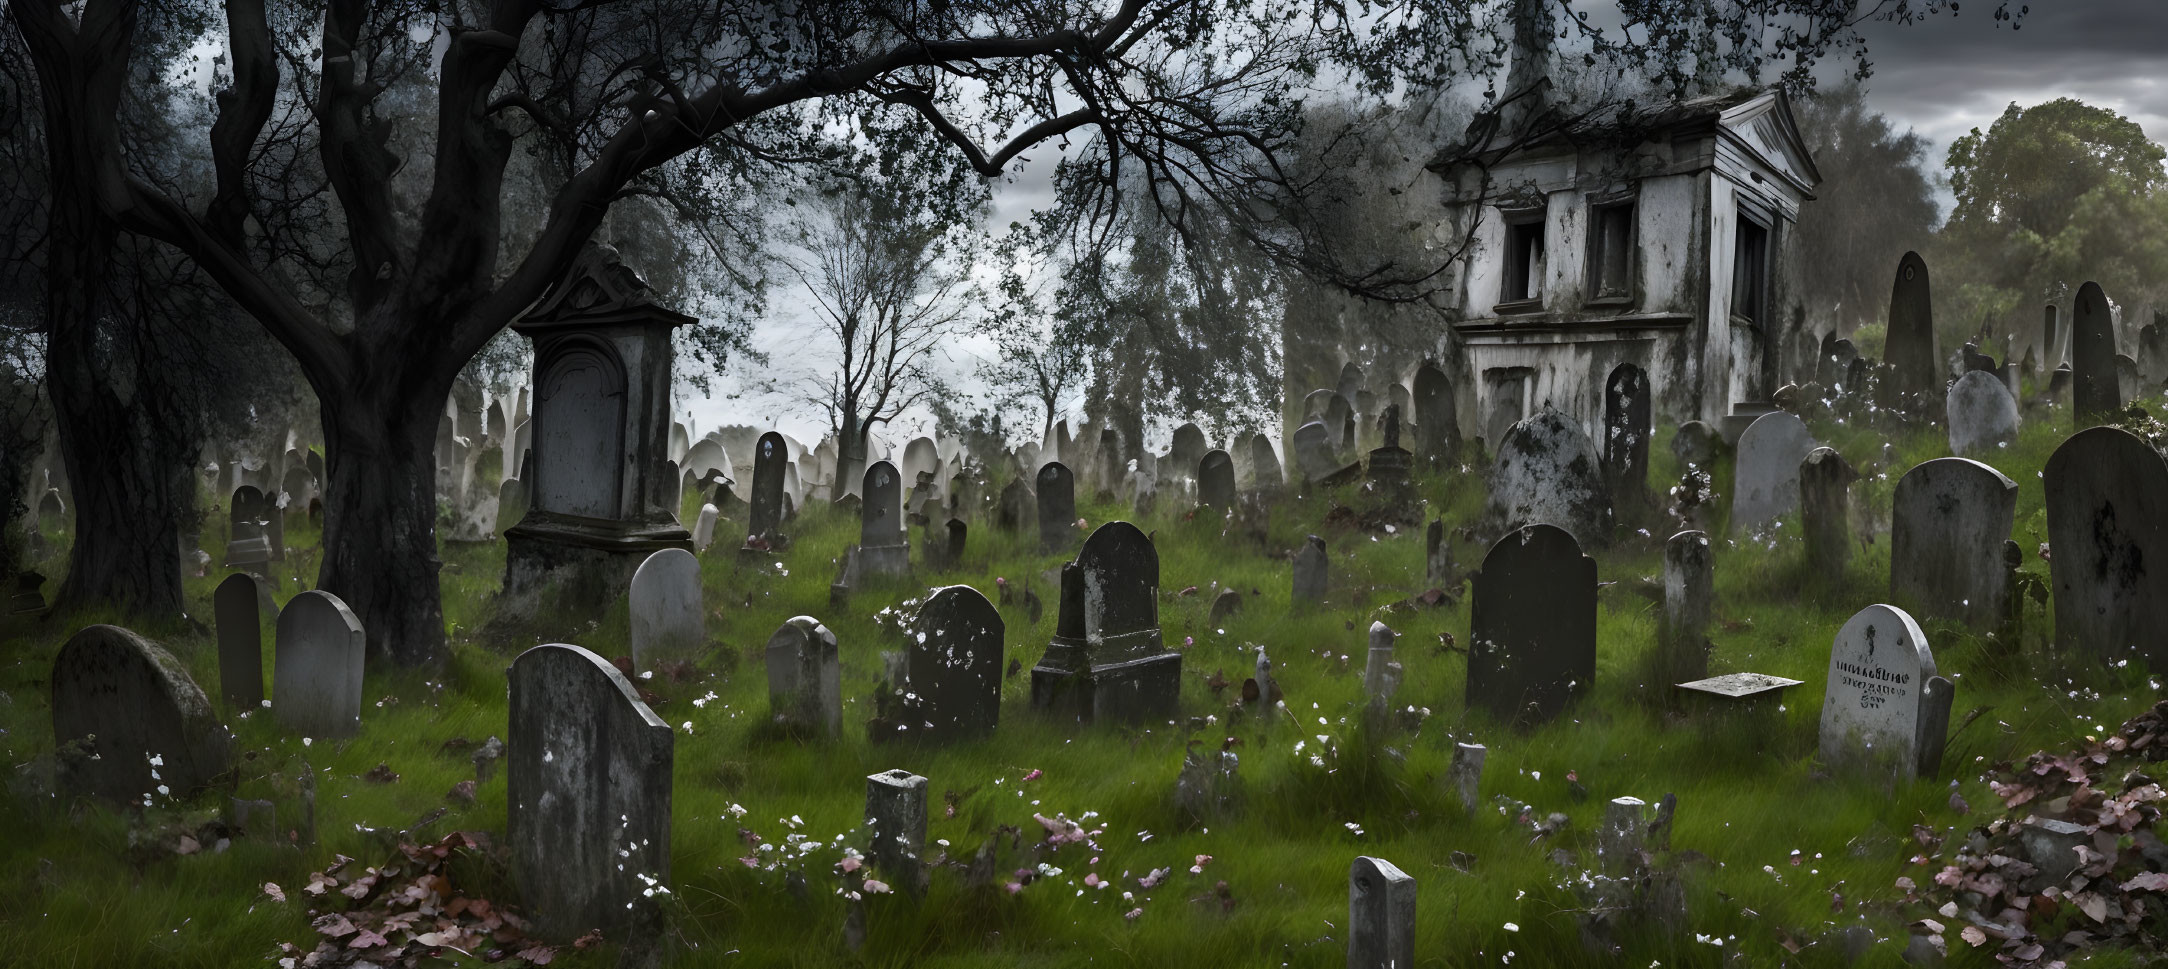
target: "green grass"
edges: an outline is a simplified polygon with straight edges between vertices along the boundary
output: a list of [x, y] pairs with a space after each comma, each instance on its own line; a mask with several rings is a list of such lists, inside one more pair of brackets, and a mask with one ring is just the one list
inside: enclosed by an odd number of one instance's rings
[[[2099, 670], [2047, 652], [2047, 614], [2035, 606], [2016, 650], [1943, 626], [1928, 630], [1941, 669], [1958, 680], [1957, 715], [1985, 711], [1952, 739], [1942, 778], [1901, 786], [1826, 772], [1813, 753], [1829, 640], [1852, 612], [1887, 595], [1887, 532], [1857, 551], [1843, 576], [1809, 575], [1793, 521], [1771, 542], [1719, 539], [1715, 671], [1751, 670], [1805, 679], [1775, 720], [1763, 725], [1685, 720], [1665, 710], [1663, 685], [1640, 681], [1654, 643], [1662, 527], [1599, 549], [1599, 672], [1592, 693], [1559, 722], [1518, 733], [1466, 708], [1463, 675], [1469, 613], [1463, 599], [1435, 609], [1401, 604], [1424, 587], [1420, 525], [1375, 534], [1327, 526], [1328, 508], [1365, 499], [1343, 492], [1274, 508], [1266, 548], [1164, 508], [1140, 524], [1159, 537], [1165, 640], [1185, 653], [1181, 720], [1131, 729], [1066, 730], [1030, 714], [1027, 673], [1005, 682], [1003, 723], [993, 738], [936, 749], [868, 743], [864, 728], [880, 651], [903, 646], [880, 612], [935, 585], [1029, 583], [1047, 607], [1036, 624], [1019, 604], [1005, 608], [1007, 657], [1031, 666], [1054, 629], [1059, 557], [977, 523], [963, 563], [860, 589], [843, 609], [830, 608], [828, 584], [857, 524], [817, 508], [795, 521], [793, 548], [763, 562], [741, 559], [726, 538], [702, 560], [712, 651], [697, 682], [646, 681], [676, 739], [670, 962], [683, 966], [1342, 966], [1348, 865], [1358, 853], [1388, 858], [1418, 879], [1420, 965], [1897, 965], [1907, 920], [1891, 882], [1907, 872], [1912, 825], [1969, 828], [1948, 805], [1948, 777], [1978, 807], [1997, 803], [1978, 778], [1986, 766], [2108, 728], [2152, 703], [2156, 690], [2137, 672]], [[7, 797], [0, 807], [0, 954], [33, 966], [232, 966], [272, 958], [280, 941], [314, 944], [297, 884], [339, 852], [378, 863], [384, 844], [359, 828], [403, 829], [441, 805], [451, 813], [428, 830], [504, 830], [503, 772], [466, 808], [443, 797], [472, 767], [439, 745], [504, 732], [504, 667], [528, 642], [484, 642], [504, 561], [502, 545], [446, 546], [443, 585], [454, 660], [440, 675], [371, 668], [361, 737], [304, 746], [255, 715], [231, 719], [240, 741], [239, 796], [285, 799], [304, 759], [316, 772], [318, 845], [303, 851], [238, 840], [228, 852], [177, 856], [129, 850], [131, 830], [216, 807], [219, 791], [137, 821], [99, 806]], [[1678, 796], [1673, 852], [1660, 860], [1684, 878], [1689, 916], [1677, 932], [1627, 925], [1616, 958], [1583, 945], [1574, 886], [1593, 863], [1593, 827], [1607, 798]], [[836, 836], [857, 845], [865, 775], [897, 766], [930, 778], [933, 838], [963, 864], [997, 840], [992, 880], [943, 867], [926, 896], [869, 895], [867, 945], [845, 950]], [[786, 617], [816, 615], [839, 636], [844, 662], [845, 738], [833, 744], [797, 742], [768, 729], [760, 646]], [[31, 764], [52, 747], [44, 684], [54, 650], [92, 615], [1, 628], [0, 741], [10, 765]], [[1856, 488], [1864, 518], [1886, 527], [1890, 492], [1903, 468], [1948, 452], [1936, 429], [1896, 437], [1886, 467], [1879, 432], [1820, 423], [1814, 430], [1869, 474]], [[1172, 796], [1186, 743], [1211, 749], [1238, 738], [1241, 804], [1231, 816], [1186, 827]], [[1401, 702], [1429, 710], [1417, 730], [1374, 731], [1358, 717], [1366, 628], [1376, 618], [1400, 631]], [[1542, 841], [1489, 804], [1469, 818], [1440, 785], [1456, 740], [1490, 746], [1483, 792], [1570, 816], [1566, 831]], [[2021, 485], [2015, 537], [2028, 551], [2046, 539], [2039, 471], [2064, 431], [2037, 419], [1997, 465]], [[1292, 717], [1232, 719], [1237, 689], [1214, 695], [1205, 679], [1217, 669], [1239, 685], [1261, 643], [1269, 650]], [[1290, 609], [1287, 552], [1312, 531], [1327, 536], [1335, 569], [1326, 607]], [[623, 601], [595, 615], [569, 617], [549, 636], [613, 656], [627, 652]], [[1474, 470], [1422, 481], [1423, 498], [1453, 526], [1475, 522], [1484, 498]], [[151, 629], [216, 697], [215, 645], [206, 628]], [[776, 846], [797, 832], [824, 846], [777, 870], [748, 868], [741, 827]], [[1088, 820], [1098, 846], [1044, 847], [1035, 814]], [[1214, 583], [1258, 593], [1222, 628], [1205, 622]], [[217, 570], [187, 583], [192, 616], [207, 617]], [[1855, 960], [1838, 940], [1857, 924], [1881, 939]], [[1659, 431], [1652, 491], [1678, 478]], [[1063, 871], [1009, 892], [1013, 872], [1043, 862]], [[294, 562], [278, 598], [302, 590], [307, 561]], [[1095, 525], [1123, 513], [1089, 500], [1079, 512]], [[557, 965], [608, 965], [609, 951], [561, 957]], [[52, 535], [47, 575], [64, 568], [64, 536]], [[388, 785], [361, 778], [381, 762], [402, 776]], [[1148, 892], [1135, 879], [1163, 866], [1174, 874]], [[1477, 567], [1484, 548], [1460, 541], [1456, 560]], [[1990, 953], [1963, 950], [1953, 964], [1990, 965]], [[290, 890], [286, 904], [260, 894], [266, 880]], [[1716, 486], [1728, 506], [1729, 466], [1720, 461]], [[803, 871], [803, 895], [785, 887], [789, 869]], [[1116, 882], [1106, 890], [1083, 887], [1087, 872]], [[2139, 964], [2109, 953], [2094, 965]]]

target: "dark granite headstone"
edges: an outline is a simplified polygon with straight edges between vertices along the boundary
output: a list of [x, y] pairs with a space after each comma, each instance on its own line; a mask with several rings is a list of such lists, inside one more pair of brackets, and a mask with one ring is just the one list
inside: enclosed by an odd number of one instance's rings
[[1013, 533], [1028, 530], [1036, 523], [1036, 499], [1027, 483], [1021, 478], [1011, 479], [1000, 494], [996, 517], [996, 526], [1003, 531]]
[[2141, 438], [2119, 428], [2102, 426], [2082, 430], [2065, 440], [2051, 456], [2043, 472], [2050, 545], [2056, 644], [2065, 651], [2087, 653], [2108, 662], [2126, 658], [2144, 661], [2155, 674], [2168, 672], [2168, 527], [2164, 527], [2162, 497], [2168, 494], [2168, 463]]
[[2003, 622], [2009, 594], [2009, 571], [2003, 562], [2004, 545], [2011, 533], [2018, 494], [2017, 484], [1990, 466], [1970, 459], [1954, 457], [1930, 460], [1912, 468], [1898, 482], [1891, 503], [1890, 595], [1893, 603], [1918, 617], [1955, 620], [1984, 633]]
[[1057, 633], [1042, 661], [1032, 670], [1032, 704], [1088, 722], [1133, 722], [1172, 717], [1179, 697], [1181, 654], [1165, 650], [1157, 615], [1159, 574], [1158, 554], [1149, 537], [1127, 521], [1102, 524], [1086, 541], [1071, 569], [1065, 568]]
[[1849, 562], [1852, 543], [1850, 523], [1850, 486], [1860, 476], [1836, 449], [1819, 447], [1809, 452], [1798, 467], [1802, 526], [1810, 566], [1819, 576], [1838, 577]]
[[1059, 462], [1050, 462], [1037, 471], [1036, 483], [1038, 530], [1042, 553], [1062, 552], [1071, 546], [1076, 530], [1073, 525], [1077, 517], [1074, 492], [1074, 483], [1070, 470]]
[[1292, 601], [1297, 605], [1321, 603], [1325, 597], [1328, 585], [1329, 560], [1325, 543], [1319, 536], [1310, 535], [1294, 555], [1292, 565]]
[[1434, 362], [1426, 361], [1416, 372], [1411, 393], [1416, 436], [1416, 455], [1429, 466], [1440, 467], [1451, 463], [1457, 456], [1459, 441], [1455, 400], [1445, 372]]
[[613, 664], [576, 645], [551, 644], [533, 647], [516, 657], [509, 670], [507, 824], [513, 870], [533, 936], [547, 941], [566, 942], [595, 929], [619, 939], [636, 918], [634, 907], [650, 886], [670, 881], [673, 732], [639, 698], [636, 689]]
[[753, 479], [750, 499], [748, 535], [771, 543], [775, 541], [782, 519], [783, 487], [788, 458], [788, 449], [782, 434], [771, 431], [760, 437], [755, 446]]
[[277, 721], [289, 731], [313, 738], [344, 738], [359, 733], [365, 656], [363, 629], [357, 617], [344, 602], [326, 591], [310, 590], [293, 597], [279, 615], [276, 629], [272, 707]]
[[1885, 393], [1939, 401], [1942, 397], [1941, 359], [1936, 347], [1930, 286], [1927, 266], [1916, 252], [1908, 252], [1901, 258], [1893, 285], [1886, 331], [1885, 358], [1892, 369], [1891, 378], [1883, 389]]
[[60, 755], [57, 780], [62, 790], [123, 802], [149, 804], [154, 797], [185, 797], [232, 769], [232, 738], [183, 664], [161, 646], [119, 626], [91, 625], [72, 636], [55, 655], [50, 672], [50, 710], [56, 747], [78, 742], [85, 748]]
[[1354, 859], [1349, 876], [1348, 969], [1412, 969], [1415, 963], [1417, 881], [1386, 860], [1367, 856]]
[[785, 622], [769, 639], [764, 654], [771, 704], [771, 715], [781, 722], [832, 738], [840, 736], [841, 712], [840, 664], [837, 640], [832, 632], [814, 617], [797, 616]]
[[1596, 667], [1596, 566], [1570, 534], [1554, 525], [1539, 523], [1516, 528], [1494, 543], [1472, 585], [1470, 650], [1466, 683], [1466, 703], [1512, 723], [1531, 724], [1555, 718], [1572, 700], [1591, 691]]
[[2123, 409], [2123, 399], [2117, 367], [2117, 350], [2112, 312], [2104, 293], [2098, 283], [2086, 282], [2074, 296], [2070, 354], [2073, 384], [2073, 404], [2077, 427], [2084, 428], [2110, 417]]
[[258, 709], [264, 699], [262, 668], [262, 617], [259, 580], [247, 574], [236, 573], [223, 580], [214, 593], [214, 617], [216, 622], [222, 695], [231, 710], [240, 712]]
[[1213, 508], [1222, 513], [1234, 508], [1237, 492], [1235, 471], [1232, 459], [1226, 451], [1214, 449], [1205, 454], [1197, 465], [1197, 489], [1199, 505]]
[[994, 605], [968, 584], [938, 589], [922, 607], [906, 659], [907, 703], [899, 736], [945, 741], [990, 733], [998, 724], [1004, 650], [1005, 623]]

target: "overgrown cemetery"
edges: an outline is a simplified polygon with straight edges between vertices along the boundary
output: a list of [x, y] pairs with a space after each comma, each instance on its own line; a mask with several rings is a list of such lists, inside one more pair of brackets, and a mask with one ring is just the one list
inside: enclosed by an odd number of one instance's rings
[[647, 0], [8, 0], [0, 5], [0, 967], [1181, 967], [2107, 967], [2168, 965], [2168, 698], [2168, 148], [2152, 140], [2168, 6], [1937, 0], [854, 0], [844, 3]]

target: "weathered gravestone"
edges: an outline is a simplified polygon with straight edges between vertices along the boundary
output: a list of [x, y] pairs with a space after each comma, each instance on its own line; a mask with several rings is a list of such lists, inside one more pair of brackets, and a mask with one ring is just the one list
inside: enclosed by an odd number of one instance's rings
[[1196, 474], [1200, 469], [1200, 463], [1206, 455], [1209, 445], [1203, 430], [1193, 423], [1185, 423], [1175, 429], [1169, 453], [1170, 463], [1174, 475]]
[[1326, 408], [1322, 416], [1337, 461], [1352, 451], [1355, 445], [1356, 422], [1353, 401], [1349, 396], [1336, 393], [1326, 400]]
[[650, 886], [670, 881], [673, 732], [639, 698], [636, 689], [614, 665], [578, 645], [551, 644], [530, 648], [514, 659], [509, 671], [507, 822], [513, 868], [534, 937], [563, 942], [597, 929], [617, 939], [638, 919], [637, 906]]
[[754, 475], [749, 503], [748, 536], [773, 545], [778, 536], [782, 518], [783, 486], [788, 457], [787, 446], [781, 433], [770, 431], [760, 437], [755, 447]]
[[1820, 722], [1820, 751], [1824, 762], [1832, 764], [1864, 760], [1893, 771], [1900, 777], [1931, 776], [1939, 769], [1954, 686], [1939, 675], [1923, 632], [1909, 615], [1888, 605], [1874, 605], [1858, 612], [1842, 627], [1834, 640]]
[[1455, 796], [1466, 814], [1473, 815], [1480, 807], [1480, 782], [1487, 757], [1487, 746], [1458, 741], [1455, 747], [1446, 777], [1446, 786]]
[[2142, 659], [2154, 673], [2168, 672], [2168, 528], [2164, 528], [2162, 497], [2168, 495], [2168, 463], [2142, 439], [2117, 427], [2094, 427], [2072, 434], [2051, 456], [2043, 472], [2049, 540], [2056, 643], [2062, 650], [2088, 653], [2108, 662], [2126, 658]]
[[528, 510], [527, 489], [524, 482], [519, 477], [506, 477], [500, 483], [497, 503], [495, 532], [500, 538], [507, 531], [519, 523]]
[[2070, 361], [2073, 385], [2073, 408], [2078, 428], [2087, 427], [2122, 410], [2123, 402], [2116, 361], [2117, 351], [2112, 311], [2100, 286], [2094, 282], [2086, 282], [2073, 299]]
[[867, 467], [862, 477], [861, 538], [854, 560], [857, 573], [849, 580], [855, 585], [859, 576], [869, 574], [902, 575], [910, 570], [909, 546], [904, 532], [902, 478], [894, 465], [882, 459]]
[[1514, 424], [1501, 444], [1490, 474], [1490, 491], [1486, 517], [1493, 527], [1511, 529], [1525, 524], [1546, 523], [1558, 526], [1576, 537], [1599, 543], [1607, 539], [1612, 522], [1612, 503], [1595, 447], [1586, 434], [1559, 412], [1549, 409]]
[[1734, 532], [1749, 532], [1781, 517], [1797, 512], [1800, 506], [1799, 474], [1801, 463], [1816, 445], [1804, 422], [1789, 412], [1773, 412], [1758, 418], [1740, 435], [1734, 467], [1734, 492], [1730, 524]]
[[1721, 436], [1709, 425], [1700, 421], [1691, 420], [1683, 423], [1676, 430], [1671, 445], [1672, 454], [1683, 465], [1706, 468], [1714, 461], [1722, 446]]
[[1957, 456], [1970, 456], [1992, 453], [2016, 441], [2020, 422], [2019, 408], [2015, 396], [1996, 375], [1981, 370], [1966, 373], [1952, 384], [1946, 398], [1947, 434], [1950, 449]]
[[214, 616], [218, 639], [221, 694], [231, 710], [238, 711], [259, 709], [263, 698], [262, 655], [262, 590], [256, 578], [237, 572], [224, 580], [214, 592]]
[[1281, 464], [1269, 438], [1260, 433], [1253, 436], [1250, 443], [1253, 487], [1257, 492], [1268, 496], [1277, 494], [1286, 482]]
[[703, 503], [692, 531], [692, 540], [696, 551], [705, 552], [713, 543], [715, 531], [720, 519], [720, 510], [712, 503]]
[[2003, 548], [2011, 533], [2018, 494], [2016, 483], [1988, 465], [1962, 457], [1933, 459], [1911, 468], [1897, 483], [1892, 500], [1890, 595], [1893, 603], [1919, 617], [1954, 620], [1980, 631], [1993, 630], [2005, 617], [2010, 589]]
[[907, 888], [915, 887], [920, 869], [920, 854], [926, 842], [927, 812], [927, 779], [902, 769], [894, 769], [868, 776], [865, 819], [868, 839], [867, 857], [879, 873]]
[[651, 554], [634, 573], [629, 592], [630, 636], [629, 643], [636, 669], [649, 672], [665, 661], [692, 659], [706, 643], [698, 558], [683, 549], [667, 548]]
[[1325, 598], [1329, 582], [1329, 560], [1325, 543], [1319, 536], [1310, 535], [1292, 557], [1292, 602], [1297, 605], [1322, 603]]
[[1897, 407], [1900, 398], [1923, 399], [1940, 396], [1942, 367], [1934, 330], [1930, 286], [1927, 267], [1917, 252], [1908, 252], [1901, 258], [1893, 285], [1889, 308], [1884, 356], [1892, 371], [1883, 387], [1885, 407]]
[[985, 735], [997, 727], [1004, 652], [1005, 623], [994, 605], [970, 585], [955, 585], [936, 590], [921, 607], [917, 628], [907, 651], [905, 711], [897, 736], [946, 741]]
[[1414, 965], [1417, 888], [1416, 880], [1384, 859], [1359, 855], [1352, 864], [1349, 877], [1348, 969], [1411, 969]]
[[1849, 562], [1852, 542], [1850, 526], [1850, 487], [1860, 476], [1835, 448], [1819, 447], [1811, 451], [1798, 467], [1802, 529], [1810, 567], [1821, 576], [1839, 576]]
[[1403, 666], [1396, 660], [1394, 646], [1398, 634], [1381, 622], [1373, 622], [1370, 628], [1364, 680], [1364, 690], [1369, 711], [1380, 712], [1391, 709], [1394, 696], [1402, 679]]
[[279, 614], [276, 630], [272, 700], [275, 718], [284, 728], [311, 738], [344, 738], [359, 733], [365, 653], [363, 626], [345, 603], [328, 592], [313, 589], [294, 596]]
[[1099, 527], [1086, 541], [1072, 568], [1064, 568], [1058, 630], [1044, 657], [1032, 671], [1032, 706], [1083, 722], [1131, 722], [1164, 719], [1176, 712], [1182, 654], [1164, 649], [1157, 613], [1160, 560], [1150, 538], [1129, 522], [1114, 521]]
[[1596, 566], [1568, 531], [1540, 522], [1510, 531], [1493, 545], [1472, 584], [1470, 646], [1466, 684], [1466, 703], [1507, 721], [1528, 725], [1553, 718], [1575, 698], [1590, 691], [1595, 673], [1596, 602]]
[[813, 732], [832, 738], [840, 735], [841, 714], [840, 661], [836, 636], [818, 620], [807, 615], [790, 618], [772, 634], [764, 650], [772, 717], [790, 727]]
[[1425, 539], [1425, 560], [1426, 566], [1425, 581], [1435, 588], [1440, 587], [1452, 580], [1456, 569], [1452, 547], [1447, 537], [1443, 519], [1432, 519], [1426, 528]]
[[245, 485], [233, 491], [229, 506], [230, 535], [224, 562], [225, 567], [246, 569], [255, 574], [264, 575], [269, 562], [275, 557], [267, 529], [270, 512], [260, 489]]
[[1036, 522], [1036, 499], [1027, 483], [1021, 477], [1011, 480], [1000, 493], [996, 515], [996, 526], [1004, 531], [1013, 533], [1025, 530]]
[[1370, 451], [1367, 475], [1370, 481], [1396, 491], [1404, 491], [1410, 483], [1414, 454], [1400, 446], [1401, 430], [1401, 414], [1396, 405], [1388, 405], [1379, 419], [1383, 445]]
[[1036, 477], [1037, 513], [1040, 546], [1043, 553], [1061, 552], [1069, 548], [1076, 530], [1073, 525], [1077, 517], [1075, 506], [1074, 484], [1070, 469], [1058, 462], [1050, 462], [1039, 470]]
[[1206, 453], [1197, 466], [1197, 489], [1199, 506], [1212, 507], [1223, 514], [1235, 506], [1237, 490], [1234, 465], [1231, 456], [1225, 451], [1216, 449]]
[[1648, 374], [1633, 363], [1622, 363], [1612, 371], [1606, 383], [1602, 446], [1602, 465], [1605, 481], [1615, 507], [1630, 515], [1639, 515], [1648, 501], [1649, 442], [1651, 431], [1650, 392]]
[[1434, 362], [1426, 361], [1415, 374], [1411, 393], [1416, 434], [1416, 452], [1419, 458], [1432, 467], [1441, 467], [1452, 462], [1458, 454], [1459, 438], [1455, 400], [1445, 372]]
[[1686, 529], [1668, 538], [1663, 557], [1663, 608], [1660, 619], [1659, 641], [1664, 657], [1663, 682], [1675, 683], [1700, 679], [1707, 675], [1707, 659], [1710, 647], [1706, 634], [1713, 610], [1713, 547], [1706, 532]]
[[1307, 481], [1320, 482], [1341, 470], [1342, 466], [1334, 450], [1331, 433], [1322, 421], [1312, 421], [1297, 428], [1292, 441], [1296, 468]]
[[59, 757], [59, 786], [66, 792], [148, 805], [154, 796], [185, 797], [232, 769], [232, 741], [204, 693], [189, 676], [184, 665], [161, 646], [129, 630], [111, 625], [90, 625], [71, 637], [54, 657], [50, 675], [50, 706], [56, 747], [78, 742], [85, 748]]

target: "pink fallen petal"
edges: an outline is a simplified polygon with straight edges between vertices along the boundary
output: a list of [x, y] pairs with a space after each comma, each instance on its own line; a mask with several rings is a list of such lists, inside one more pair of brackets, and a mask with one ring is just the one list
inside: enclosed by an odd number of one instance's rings
[[1025, 781], [1032, 781], [1040, 778], [1043, 772], [1039, 769], [1031, 769], [1023, 779]]

